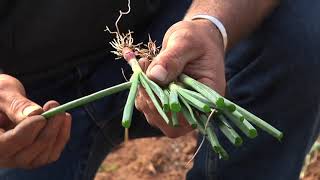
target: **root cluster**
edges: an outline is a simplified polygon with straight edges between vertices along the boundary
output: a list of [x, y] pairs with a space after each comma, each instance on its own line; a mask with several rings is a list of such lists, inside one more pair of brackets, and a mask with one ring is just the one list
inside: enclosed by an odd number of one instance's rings
[[146, 58], [151, 61], [155, 56], [159, 54], [160, 50], [159, 51], [160, 47], [156, 46], [156, 41], [153, 41], [149, 34], [149, 40], [147, 44], [140, 43], [134, 44], [134, 40], [132, 35], [133, 33], [134, 32], [129, 30], [125, 35], [125, 33], [113, 32], [107, 27], [106, 31], [107, 31], [111, 34], [115, 34], [115, 38], [110, 42], [109, 43], [115, 50], [110, 52], [116, 55], [118, 57], [115, 59], [119, 59], [123, 58], [123, 53], [122, 53], [124, 48], [128, 48], [134, 51], [135, 55], [139, 58]]

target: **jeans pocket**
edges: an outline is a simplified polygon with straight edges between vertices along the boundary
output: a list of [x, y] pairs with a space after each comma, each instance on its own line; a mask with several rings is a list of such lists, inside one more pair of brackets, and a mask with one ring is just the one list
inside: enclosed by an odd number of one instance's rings
[[248, 66], [256, 60], [261, 54], [263, 50], [263, 43], [264, 41], [263, 36], [263, 32], [261, 31], [257, 31], [257, 32], [253, 34], [253, 35], [246, 39], [245, 39], [239, 43], [228, 52], [225, 59], [225, 65], [226, 77], [227, 81], [231, 80], [232, 78], [242, 71]]

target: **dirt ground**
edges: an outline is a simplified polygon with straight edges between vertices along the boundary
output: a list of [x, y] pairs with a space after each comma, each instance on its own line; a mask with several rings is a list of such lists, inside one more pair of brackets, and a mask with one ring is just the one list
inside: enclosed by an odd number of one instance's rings
[[320, 180], [320, 153], [318, 152], [316, 156], [312, 159], [310, 164], [309, 164], [304, 176], [305, 177], [301, 180]]
[[[150, 138], [134, 140], [125, 143], [111, 153], [105, 160], [96, 176], [95, 180], [183, 180], [188, 169], [192, 167], [192, 163], [186, 167], [187, 162], [191, 159], [196, 149], [196, 133], [191, 133], [185, 136], [175, 139], [170, 139], [165, 137], [155, 138]], [[301, 180], [320, 180], [320, 152], [312, 162], [305, 173], [305, 177]]]

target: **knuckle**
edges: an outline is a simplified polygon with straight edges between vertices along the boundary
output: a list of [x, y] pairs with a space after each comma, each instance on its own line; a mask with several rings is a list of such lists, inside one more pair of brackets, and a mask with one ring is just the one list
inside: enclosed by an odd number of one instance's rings
[[135, 105], [136, 109], [140, 112], [142, 112], [141, 108], [136, 104]]
[[188, 21], [180, 21], [176, 23], [171, 26], [168, 30], [170, 32], [174, 32], [174, 31], [186, 28], [188, 28], [192, 27], [193, 23]]
[[136, 107], [139, 111], [144, 112], [145, 112], [148, 107], [147, 103], [141, 99], [137, 100], [136, 101]]
[[54, 104], [55, 105], [59, 105], [59, 102], [58, 102], [54, 100], [50, 100], [46, 103]]
[[44, 110], [46, 111], [55, 107], [59, 106], [60, 105], [57, 101], [51, 100], [47, 102], [46, 102], [44, 106], [43, 107]]
[[20, 93], [25, 94], [25, 90], [23, 86], [19, 80], [11, 76], [4, 74], [0, 74], [0, 91], [7, 91], [9, 89], [15, 88], [14, 89], [19, 91]]
[[183, 28], [178, 31], [176, 31], [173, 33], [171, 38], [176, 41], [180, 43], [178, 44], [183, 44], [185, 46], [191, 45], [193, 44], [189, 42], [194, 42], [195, 38], [194, 32], [191, 29], [187, 28]]
[[167, 51], [166, 56], [164, 59], [166, 60], [161, 62], [163, 63], [163, 64], [165, 68], [176, 69], [182, 65], [182, 60], [181, 58], [176, 51]]
[[135, 106], [138, 111], [142, 111], [141, 106], [137, 99], [135, 101]]
[[17, 112], [21, 109], [28, 106], [29, 104], [30, 106], [30, 102], [24, 99], [23, 99], [19, 96], [15, 96], [11, 98], [13, 99], [11, 100], [9, 108], [11, 112]]

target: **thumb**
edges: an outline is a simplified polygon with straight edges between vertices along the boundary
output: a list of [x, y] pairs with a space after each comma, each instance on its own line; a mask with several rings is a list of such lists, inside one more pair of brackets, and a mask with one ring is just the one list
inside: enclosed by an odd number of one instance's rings
[[29, 116], [41, 114], [43, 111], [41, 107], [35, 103], [28, 99], [22, 95], [18, 94], [13, 94], [15, 95], [5, 97], [3, 102], [1, 103], [0, 104], [0, 111], [4, 112], [9, 119], [13, 122], [17, 124], [19, 123], [27, 117]]
[[192, 43], [188, 42], [187, 38], [183, 35], [173, 33], [168, 39], [166, 46], [153, 60], [146, 72], [148, 77], [159, 84], [165, 85], [176, 79], [178, 75], [182, 73], [184, 68], [187, 63], [196, 58], [200, 56], [199, 51], [195, 51], [193, 47]]

